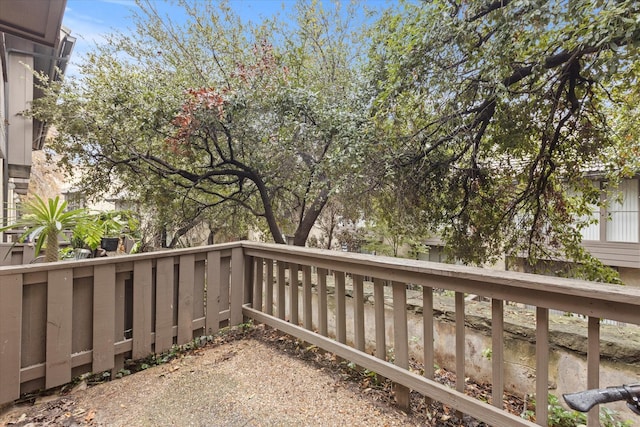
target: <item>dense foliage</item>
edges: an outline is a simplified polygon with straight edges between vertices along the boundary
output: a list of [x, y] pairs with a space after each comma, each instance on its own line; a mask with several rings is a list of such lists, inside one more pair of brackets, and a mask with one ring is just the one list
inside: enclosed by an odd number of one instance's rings
[[85, 188], [95, 193], [118, 184], [161, 209], [168, 197], [172, 210], [185, 207], [192, 219], [202, 219], [202, 213], [231, 205], [244, 209], [248, 223], [266, 228], [275, 242], [284, 243], [286, 234], [293, 235], [294, 243], [302, 246], [331, 194], [356, 188], [359, 184], [355, 178], [364, 164], [362, 151], [369, 133], [366, 100], [361, 94], [350, 30], [344, 22], [352, 12], [335, 7], [326, 10], [314, 2], [299, 2], [294, 21], [267, 22], [258, 27], [242, 24], [225, 3], [183, 3], [190, 20], [181, 26], [158, 14], [152, 2], [144, 2], [136, 22], [138, 31], [132, 35], [116, 35], [87, 59], [81, 80], [63, 87], [58, 102], [52, 96], [36, 107], [36, 112], [57, 125], [59, 137], [52, 147], [65, 155], [65, 162], [72, 170], [77, 163], [91, 167], [83, 169]]
[[59, 135], [52, 147], [63, 154], [70, 169], [83, 165], [84, 189], [94, 193], [119, 186], [158, 211], [165, 227], [184, 230], [206, 218], [212, 231], [225, 225], [231, 211], [241, 230], [262, 229], [280, 244], [290, 234], [295, 244], [304, 245], [315, 223], [331, 231], [319, 245], [331, 244], [340, 213], [358, 211], [397, 249], [401, 243], [419, 243], [429, 231], [443, 236], [454, 257], [466, 263], [489, 263], [503, 254], [524, 254], [532, 265], [539, 259], [577, 260], [575, 274], [608, 281], [614, 278], [580, 246], [580, 227], [587, 225], [592, 207], [601, 203], [600, 190], [586, 172], [603, 172], [610, 181], [635, 173], [638, 148], [637, 72], [637, 43], [640, 36], [639, 3], [629, 0], [517, 0], [483, 1], [437, 0], [393, 4], [368, 31], [356, 30], [353, 22], [367, 22], [363, 10], [315, 1], [297, 1], [292, 19], [273, 19], [256, 26], [242, 22], [225, 2], [181, 2], [189, 18], [182, 25], [158, 14], [152, 1], [141, 1], [134, 34], [116, 34], [86, 59], [80, 80], [49, 87], [50, 95], [34, 107], [34, 114], [57, 125]]
[[[580, 227], [570, 226], [580, 217], [586, 218], [591, 206], [600, 204], [599, 190], [586, 174], [592, 171], [621, 171], [612, 154], [621, 148], [609, 112], [626, 104], [624, 99], [613, 95], [618, 87], [638, 87], [637, 74], [630, 71], [637, 58], [637, 43], [640, 37], [639, 3], [632, 1], [556, 1], [526, 0], [465, 2], [445, 0], [406, 5], [402, 11], [390, 11], [378, 28], [372, 50], [371, 71], [380, 87], [375, 109], [382, 133], [389, 138], [388, 152], [396, 190], [407, 206], [420, 208], [449, 245], [454, 255], [465, 262], [479, 263], [490, 261], [503, 253], [528, 254], [529, 260], [562, 258], [587, 262], [586, 267], [602, 267], [580, 248]], [[603, 270], [586, 268], [581, 274], [596, 279]]]

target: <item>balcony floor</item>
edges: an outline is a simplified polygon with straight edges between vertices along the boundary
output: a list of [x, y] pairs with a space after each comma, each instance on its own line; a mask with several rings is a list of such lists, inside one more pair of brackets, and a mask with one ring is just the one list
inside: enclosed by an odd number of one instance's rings
[[286, 346], [272, 345], [279, 340], [274, 330], [266, 331], [259, 327], [249, 337], [220, 344], [122, 378], [87, 388], [76, 386], [76, 392], [62, 396], [56, 395], [40, 398], [38, 404], [31, 406], [17, 406], [6, 408], [0, 415], [0, 425], [24, 425], [30, 423], [50, 425], [67, 425], [154, 426], [169, 425], [230, 426], [323, 425], [398, 426], [425, 425], [424, 416], [406, 414], [398, 409], [376, 400], [374, 394], [362, 393], [356, 383], [343, 381], [339, 374], [293, 356]]

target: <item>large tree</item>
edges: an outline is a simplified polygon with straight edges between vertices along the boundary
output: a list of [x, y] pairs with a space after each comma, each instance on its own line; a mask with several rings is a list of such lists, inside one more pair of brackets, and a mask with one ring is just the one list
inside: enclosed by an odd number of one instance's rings
[[[298, 1], [292, 19], [266, 20], [259, 26], [243, 23], [225, 2], [181, 2], [189, 18], [183, 25], [159, 14], [152, 1], [140, 1], [133, 35], [116, 34], [86, 59], [80, 81], [66, 83], [62, 88], [50, 87], [51, 95], [35, 105], [33, 113], [57, 126], [58, 135], [52, 147], [63, 155], [69, 168], [82, 167], [85, 190], [95, 193], [115, 185], [137, 194], [150, 194], [151, 185], [168, 187], [173, 196], [188, 202], [191, 212], [208, 211], [230, 204], [245, 210], [263, 223], [275, 242], [285, 243], [284, 234], [293, 235], [294, 244], [302, 246], [330, 197], [337, 192], [350, 191], [359, 186], [368, 132], [367, 99], [361, 96], [357, 49], [349, 22], [354, 12], [335, 5], [324, 9], [318, 1]], [[57, 102], [53, 94], [61, 90]]]
[[[426, 213], [435, 230], [442, 234], [456, 257], [466, 262], [483, 263], [503, 253], [528, 254], [531, 261], [543, 258], [576, 260], [588, 266], [598, 265], [581, 247], [579, 227], [570, 226], [579, 217], [588, 217], [589, 205], [599, 203], [598, 192], [584, 172], [606, 165], [618, 170], [611, 155], [617, 143], [607, 112], [622, 99], [612, 96], [617, 85], [638, 85], [637, 76], [629, 74], [630, 66], [638, 63], [636, 46], [640, 38], [640, 6], [637, 1], [561, 0], [486, 0], [480, 1], [438, 0], [429, 2], [405, 4], [402, 11], [392, 11], [380, 22], [372, 50], [371, 77], [380, 90], [375, 106], [380, 130], [389, 140], [388, 157], [398, 195], [408, 203]], [[589, 268], [582, 272], [588, 277], [597, 278]]]

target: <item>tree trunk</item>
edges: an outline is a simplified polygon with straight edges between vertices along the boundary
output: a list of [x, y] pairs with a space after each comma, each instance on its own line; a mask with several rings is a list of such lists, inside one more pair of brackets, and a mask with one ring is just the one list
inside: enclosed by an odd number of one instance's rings
[[304, 214], [302, 219], [299, 224], [297, 229], [294, 234], [294, 239], [293, 244], [296, 246], [305, 246], [307, 239], [312, 228], [327, 202], [328, 198], [328, 190], [323, 190], [319, 196], [314, 201], [307, 211]]
[[57, 229], [50, 229], [46, 237], [45, 262], [54, 262], [58, 261], [59, 257], [58, 258], [59, 247]]

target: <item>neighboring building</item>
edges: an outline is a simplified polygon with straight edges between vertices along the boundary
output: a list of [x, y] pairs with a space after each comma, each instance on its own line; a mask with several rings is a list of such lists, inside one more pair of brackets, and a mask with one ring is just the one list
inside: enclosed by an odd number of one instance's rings
[[[640, 187], [640, 179], [623, 179], [619, 184], [620, 199], [614, 198], [608, 201], [605, 206], [598, 210], [594, 209], [592, 217], [597, 222], [582, 230], [583, 245], [592, 255], [601, 260], [604, 264], [615, 268], [619, 273], [622, 280], [625, 284], [636, 286], [640, 285], [640, 211], [639, 207]], [[602, 191], [601, 197], [606, 198], [607, 194], [604, 182], [599, 182]]]
[[12, 219], [20, 196], [27, 194], [32, 164], [32, 151], [42, 149], [47, 131], [47, 124], [24, 116], [22, 112], [28, 109], [32, 101], [43, 95], [36, 86], [32, 70], [45, 73], [55, 80], [61, 79], [66, 68], [75, 42], [69, 31], [61, 26], [67, 0], [0, 0], [0, 72], [2, 80], [0, 88], [0, 189], [1, 217]]
[[[591, 224], [581, 230], [583, 247], [592, 255], [606, 265], [615, 269], [624, 283], [633, 286], [640, 286], [640, 178], [623, 179], [613, 192], [608, 192], [606, 188], [606, 182], [598, 180], [598, 173], [594, 173], [594, 183], [600, 187], [603, 207], [598, 208], [594, 205], [591, 217], [581, 220], [591, 220]], [[424, 243], [431, 249], [422, 258], [426, 260], [438, 262], [449, 262], [444, 252], [444, 243], [439, 237], [435, 236]], [[509, 257], [491, 268], [508, 268], [526, 272], [530, 271], [523, 259], [516, 257]], [[557, 262], [558, 269], [562, 269], [562, 262]], [[611, 200], [605, 199], [611, 196]]]

